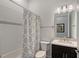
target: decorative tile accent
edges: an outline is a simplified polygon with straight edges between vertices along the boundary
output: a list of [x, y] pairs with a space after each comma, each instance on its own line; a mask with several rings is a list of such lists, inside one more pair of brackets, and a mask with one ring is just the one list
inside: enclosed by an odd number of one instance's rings
[[35, 53], [39, 50], [40, 38], [40, 17], [36, 15], [29, 11], [25, 10], [24, 11], [24, 21], [25, 19], [24, 24], [24, 37], [23, 35], [24, 39], [23, 42], [24, 40], [23, 46], [24, 50], [23, 53], [23, 57], [26, 58], [34, 58], [35, 57]]

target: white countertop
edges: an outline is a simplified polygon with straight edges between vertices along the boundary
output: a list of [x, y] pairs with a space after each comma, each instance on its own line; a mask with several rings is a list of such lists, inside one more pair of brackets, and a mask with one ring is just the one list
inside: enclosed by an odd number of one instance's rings
[[68, 47], [77, 48], [77, 40], [68, 38], [65, 38], [65, 41], [63, 37], [63, 39], [61, 38], [57, 38], [55, 39], [50, 43], [57, 45], [65, 46]]

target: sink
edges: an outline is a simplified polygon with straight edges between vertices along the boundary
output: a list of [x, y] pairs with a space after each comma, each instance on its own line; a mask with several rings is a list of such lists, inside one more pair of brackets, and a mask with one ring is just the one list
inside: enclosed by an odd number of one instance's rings
[[62, 39], [64, 40], [58, 40], [58, 42], [70, 44], [73, 44], [73, 41], [68, 40], [64, 39], [66, 40]]
[[72, 47], [76, 47], [77, 49], [77, 41], [76, 40], [66, 39], [56, 39], [58, 40], [53, 40], [52, 43], [53, 44], [65, 46]]

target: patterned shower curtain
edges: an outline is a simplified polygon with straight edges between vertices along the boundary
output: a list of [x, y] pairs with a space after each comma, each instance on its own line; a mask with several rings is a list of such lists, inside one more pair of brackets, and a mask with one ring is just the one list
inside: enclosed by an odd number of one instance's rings
[[26, 58], [34, 58], [35, 57], [35, 53], [39, 50], [40, 46], [40, 17], [29, 11], [25, 9], [24, 10], [24, 21], [25, 19], [24, 24], [24, 34], [23, 47], [24, 51], [23, 49], [23, 57]]

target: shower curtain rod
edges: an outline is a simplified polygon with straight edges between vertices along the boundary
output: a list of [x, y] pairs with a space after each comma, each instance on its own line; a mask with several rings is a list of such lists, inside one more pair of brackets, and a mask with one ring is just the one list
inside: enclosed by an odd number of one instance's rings
[[28, 11], [29, 11], [34, 14], [38, 16], [39, 17], [41, 17], [27, 9], [19, 4], [12, 0], [8, 0], [20, 7]]

